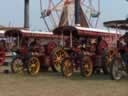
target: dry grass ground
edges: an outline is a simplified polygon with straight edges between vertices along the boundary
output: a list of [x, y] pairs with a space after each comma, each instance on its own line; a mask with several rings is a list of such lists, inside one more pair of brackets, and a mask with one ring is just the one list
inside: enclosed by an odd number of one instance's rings
[[13, 74], [6, 74], [0, 73], [0, 96], [128, 96], [128, 80], [126, 79], [119, 81], [112, 81], [109, 76], [100, 75], [96, 75], [90, 78], [91, 79], [86, 79], [82, 77], [77, 73], [76, 73], [70, 78], [65, 78], [60, 75], [62, 74], [49, 72], [50, 73], [40, 73], [38, 76], [32, 77], [26, 74], [25, 75]]

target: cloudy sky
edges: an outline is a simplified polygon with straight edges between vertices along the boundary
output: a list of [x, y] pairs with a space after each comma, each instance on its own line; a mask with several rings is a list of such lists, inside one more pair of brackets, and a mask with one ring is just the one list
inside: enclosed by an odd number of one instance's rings
[[[0, 0], [0, 25], [9, 26], [23, 26], [24, 20], [24, 0]], [[125, 1], [127, 0], [101, 0], [101, 12], [100, 21], [99, 23], [98, 28], [103, 28], [103, 25], [102, 25], [104, 21], [113, 20], [121, 19], [125, 19], [128, 15], [128, 2]], [[40, 18], [40, 0], [30, 0], [30, 28], [33, 30], [46, 30], [46, 26], [45, 28], [43, 21]], [[45, 4], [45, 2], [47, 0], [43, 0]]]

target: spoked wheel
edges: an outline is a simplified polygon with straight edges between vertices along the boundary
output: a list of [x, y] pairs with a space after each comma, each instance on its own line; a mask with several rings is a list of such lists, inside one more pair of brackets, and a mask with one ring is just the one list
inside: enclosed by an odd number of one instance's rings
[[114, 58], [112, 62], [111, 72], [111, 76], [113, 80], [120, 80], [122, 77], [122, 70], [123, 72], [122, 68], [123, 70], [122, 63], [122, 59], [118, 57], [119, 58]]
[[103, 70], [105, 74], [111, 73], [110, 72], [111, 63], [113, 58], [113, 57], [117, 55], [117, 50], [113, 48], [112, 48], [111, 49], [110, 48], [104, 57], [103, 59], [102, 57], [103, 61]]
[[61, 68], [62, 60], [69, 55], [68, 54], [63, 48], [58, 48], [55, 50], [53, 50], [54, 52], [52, 60], [53, 58], [53, 65], [57, 72], [61, 72]]
[[66, 58], [62, 61], [62, 65], [61, 69], [62, 73], [65, 77], [69, 77], [72, 76], [73, 72], [73, 66], [72, 62], [70, 58]]
[[38, 58], [36, 57], [31, 57], [28, 62], [28, 70], [31, 75], [37, 75], [39, 73], [40, 69], [40, 63]]
[[82, 61], [81, 68], [81, 74], [86, 77], [90, 77], [92, 75], [93, 69], [93, 64], [90, 57], [88, 56], [84, 56]]
[[105, 56], [103, 59], [103, 68], [104, 74], [109, 74], [110, 73], [110, 69], [112, 60], [112, 57]]
[[23, 68], [24, 70], [23, 66], [23, 62], [22, 59], [18, 58], [16, 58], [12, 61], [11, 66], [11, 71], [14, 73], [23, 73]]

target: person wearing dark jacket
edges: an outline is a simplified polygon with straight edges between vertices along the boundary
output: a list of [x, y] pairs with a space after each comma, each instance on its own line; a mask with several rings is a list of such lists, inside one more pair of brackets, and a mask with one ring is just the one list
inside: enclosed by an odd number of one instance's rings
[[125, 44], [123, 48], [124, 52], [122, 55], [123, 57], [123, 59], [126, 63], [128, 66], [128, 32], [126, 32], [123, 36]]

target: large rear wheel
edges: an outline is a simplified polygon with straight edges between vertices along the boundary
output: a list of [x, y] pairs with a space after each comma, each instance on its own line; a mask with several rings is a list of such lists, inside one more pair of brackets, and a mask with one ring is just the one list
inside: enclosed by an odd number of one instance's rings
[[81, 69], [81, 74], [86, 77], [87, 77], [87, 78], [91, 76], [93, 71], [93, 64], [91, 58], [88, 56], [84, 56], [82, 60]]
[[40, 62], [38, 58], [36, 57], [31, 57], [28, 62], [28, 70], [31, 75], [37, 75], [39, 73], [40, 69]]
[[72, 76], [73, 72], [73, 66], [72, 62], [70, 58], [65, 58], [64, 60], [63, 58], [61, 70], [63, 75], [66, 77], [68, 77]]
[[12, 61], [11, 66], [11, 71], [14, 73], [23, 73], [23, 68], [24, 70], [23, 66], [23, 62], [21, 58], [16, 58]]
[[52, 51], [54, 51], [52, 57], [53, 65], [57, 72], [61, 72], [61, 68], [62, 60], [69, 55], [68, 54], [63, 48], [58, 48], [54, 50]]
[[103, 67], [104, 74], [109, 74], [110, 73], [110, 69], [113, 58], [113, 57], [117, 56], [118, 52], [117, 54], [117, 49], [113, 48], [109, 48], [111, 49], [108, 49], [106, 53], [102, 59], [103, 59], [103, 63], [102, 61], [103, 64], [102, 69]]
[[103, 59], [103, 63], [102, 61], [103, 65], [102, 66], [104, 74], [109, 74], [110, 73], [110, 69], [112, 60], [113, 59], [107, 56], [106, 55]]
[[120, 80], [122, 77], [122, 67], [123, 69], [122, 63], [122, 59], [119, 57], [115, 57], [112, 62], [111, 71], [111, 76], [113, 80]]

